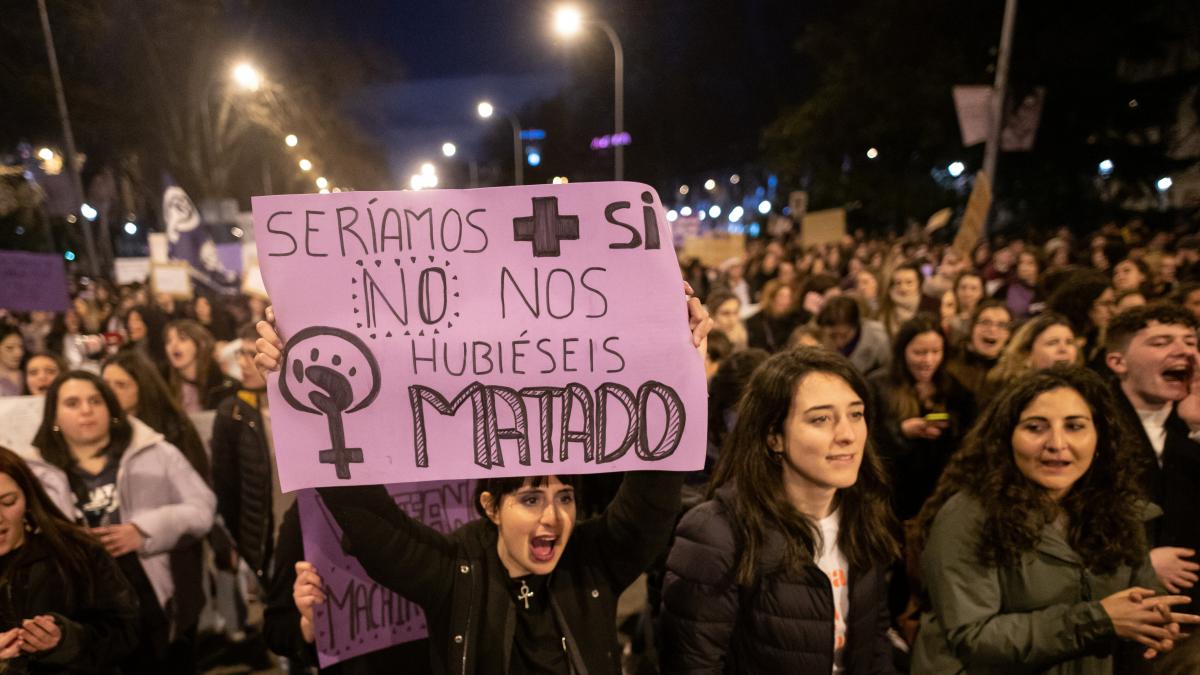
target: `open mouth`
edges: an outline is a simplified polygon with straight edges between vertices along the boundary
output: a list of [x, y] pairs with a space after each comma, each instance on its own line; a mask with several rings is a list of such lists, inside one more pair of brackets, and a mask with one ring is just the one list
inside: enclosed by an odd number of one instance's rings
[[1070, 466], [1071, 466], [1072, 462], [1067, 460], [1051, 459], [1040, 460], [1041, 466], [1047, 470], [1056, 471], [1064, 470]]
[[1179, 383], [1187, 383], [1192, 377], [1192, 368], [1186, 365], [1180, 365], [1178, 366], [1172, 366], [1165, 369], [1161, 372], [1161, 377], [1168, 382]]
[[534, 537], [531, 543], [531, 556], [534, 561], [540, 563], [547, 563], [553, 560], [558, 537], [553, 535], [546, 535], [542, 536]]

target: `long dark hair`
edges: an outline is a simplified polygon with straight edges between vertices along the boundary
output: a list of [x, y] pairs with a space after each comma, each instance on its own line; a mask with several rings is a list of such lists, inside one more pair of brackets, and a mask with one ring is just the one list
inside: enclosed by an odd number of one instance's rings
[[[85, 549], [96, 546], [95, 541], [83, 530], [75, 525], [59, 510], [24, 460], [14, 452], [6, 447], [0, 446], [0, 472], [10, 477], [21, 491], [25, 500], [26, 522], [13, 524], [13, 528], [28, 525], [27, 537], [31, 534], [40, 538], [49, 548], [52, 554], [51, 559], [63, 574], [63, 583], [75, 587], [78, 580], [92, 577]], [[0, 587], [6, 587], [12, 580], [10, 576], [17, 566], [10, 564], [5, 574], [0, 577]], [[81, 585], [90, 589], [91, 584]]]
[[[211, 333], [198, 322], [188, 319], [178, 319], [168, 323], [164, 332], [164, 341], [166, 332], [174, 330], [183, 338], [190, 340], [196, 345], [196, 374], [194, 384], [202, 400], [207, 395], [210, 388], [220, 384], [220, 370], [216, 368], [213, 354], [215, 342]], [[182, 386], [186, 380], [176, 368], [170, 366], [168, 380], [171, 393], [177, 402], [182, 400], [181, 395]]]
[[[1141, 501], [1134, 441], [1116, 409], [1111, 389], [1098, 375], [1082, 367], [1061, 366], [1027, 374], [1008, 385], [978, 419], [940, 477], [938, 485], [918, 516], [917, 551], [922, 549], [936, 515], [952, 496], [963, 491], [981, 501], [986, 515], [979, 537], [978, 559], [985, 565], [1016, 565], [1022, 553], [1033, 550], [1044, 528], [1062, 513], [1068, 517], [1067, 540], [1091, 571], [1101, 574], [1110, 573], [1123, 564], [1134, 566], [1145, 559], [1147, 544], [1140, 516]], [[1098, 436], [1092, 465], [1057, 504], [1036, 484], [1019, 471], [1013, 456], [1012, 435], [1022, 413], [1038, 395], [1061, 388], [1074, 389], [1089, 405]]]
[[90, 372], [81, 370], [74, 370], [60, 374], [51, 385], [45, 398], [43, 419], [32, 444], [40, 451], [44, 460], [63, 470], [68, 470], [74, 462], [66, 441], [61, 433], [56, 430], [56, 421], [59, 393], [64, 383], [71, 380], [82, 380], [92, 383], [101, 394], [107, 408], [107, 417], [111, 422], [109, 433], [110, 438], [109, 443], [99, 454], [110, 455], [118, 461], [132, 440], [132, 429], [113, 392], [100, 377]]
[[123, 325], [128, 335], [128, 328], [129, 316], [134, 313], [138, 314], [145, 326], [146, 334], [145, 338], [139, 342], [131, 342], [130, 346], [141, 346], [144, 352], [161, 370], [165, 365], [165, 328], [168, 322], [168, 317], [159, 308], [149, 305], [138, 305], [129, 309], [124, 315]]
[[171, 393], [166, 383], [150, 359], [135, 351], [124, 351], [107, 358], [103, 364], [103, 368], [114, 366], [126, 371], [138, 386], [138, 401], [135, 416], [153, 429], [161, 433], [167, 441], [178, 448], [193, 467], [203, 477], [209, 481], [211, 471], [209, 459], [197, 430]]
[[[872, 413], [866, 383], [846, 358], [822, 348], [801, 348], [776, 354], [756, 369], [738, 408], [738, 419], [722, 450], [709, 491], [710, 499], [718, 488], [733, 481], [737, 485], [735, 526], [741, 547], [736, 570], [738, 583], [751, 584], [758, 577], [760, 560], [770, 531], [783, 533], [785, 570], [798, 571], [815, 557], [818, 534], [815, 523], [792, 505], [785, 493], [782, 464], [773, 455], [767, 439], [783, 432], [796, 390], [807, 375], [823, 373], [842, 378], [864, 402], [869, 430]], [[861, 570], [891, 562], [898, 554], [886, 472], [873, 444], [868, 437], [857, 481], [852, 487], [837, 491], [842, 522], [837, 543], [853, 569]]]
[[919, 314], [901, 325], [894, 338], [892, 360], [888, 368], [891, 390], [884, 398], [892, 413], [899, 421], [920, 415], [921, 402], [917, 394], [915, 379], [908, 368], [906, 356], [906, 348], [917, 336], [931, 332], [937, 334], [943, 341], [943, 357], [931, 380], [938, 394], [942, 396], [947, 390], [947, 379], [945, 373], [946, 361], [946, 342], [941, 330], [940, 322], [929, 314]]

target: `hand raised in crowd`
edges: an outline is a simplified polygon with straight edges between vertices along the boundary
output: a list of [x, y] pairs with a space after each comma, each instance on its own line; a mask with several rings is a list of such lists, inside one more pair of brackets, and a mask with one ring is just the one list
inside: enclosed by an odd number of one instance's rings
[[936, 439], [940, 437], [942, 433], [942, 426], [936, 423], [932, 423], [921, 417], [914, 417], [902, 421], [900, 425], [901, 432], [906, 438], [913, 439]]
[[705, 307], [695, 295], [691, 285], [684, 281], [684, 291], [687, 298], [687, 305], [689, 317], [689, 330], [691, 331], [693, 344], [698, 350], [702, 357], [707, 353], [707, 337], [713, 326], [713, 320]]
[[106, 549], [109, 554], [115, 558], [139, 550], [146, 539], [139, 529], [133, 523], [122, 523], [122, 524], [92, 528], [91, 533]]
[[30, 619], [25, 619], [20, 630], [20, 650], [27, 653], [34, 653], [42, 651], [48, 651], [58, 646], [62, 636], [61, 630], [54, 618], [48, 615], [40, 615]]
[[1175, 547], [1160, 547], [1150, 550], [1151, 562], [1157, 577], [1167, 590], [1173, 593], [1178, 593], [1185, 589], [1191, 589], [1200, 578], [1197, 574], [1200, 569], [1200, 564], [1186, 559], [1195, 557], [1195, 551], [1191, 549]]
[[21, 628], [14, 628], [10, 630], [0, 633], [0, 662], [15, 658], [20, 655], [22, 641], [21, 640]]
[[1191, 361], [1192, 365], [1192, 377], [1189, 383], [1189, 395], [1177, 403], [1176, 410], [1180, 418], [1186, 423], [1192, 432], [1200, 431], [1200, 367], [1194, 357]]
[[294, 603], [301, 616], [300, 623], [301, 631], [304, 641], [311, 644], [314, 640], [313, 606], [318, 604], [322, 604], [327, 600], [323, 590], [323, 580], [311, 563], [304, 561], [298, 561], [295, 565], [297, 576], [293, 586], [293, 597]]
[[1113, 624], [1118, 637], [1135, 641], [1147, 647], [1143, 655], [1147, 660], [1170, 650], [1181, 636], [1180, 623], [1195, 624], [1200, 623], [1200, 616], [1170, 612], [1172, 606], [1190, 603], [1190, 597], [1177, 595], [1156, 596], [1153, 590], [1135, 587], [1118, 592], [1103, 599], [1101, 604]]

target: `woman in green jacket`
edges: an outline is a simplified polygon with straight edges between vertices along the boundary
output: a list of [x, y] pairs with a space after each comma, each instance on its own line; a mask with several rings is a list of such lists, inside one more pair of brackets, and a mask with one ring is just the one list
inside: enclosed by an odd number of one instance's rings
[[1118, 423], [1109, 387], [1087, 369], [1062, 367], [1028, 374], [1007, 387], [979, 419], [948, 466], [920, 516], [921, 569], [927, 594], [911, 672], [915, 674], [999, 673], [1111, 674], [1122, 639], [1148, 659], [1172, 648], [1180, 635], [1179, 624], [1200, 623], [1200, 617], [1170, 611], [1187, 597], [1159, 595], [1141, 522], [1156, 509], [1140, 499], [1125, 430]]

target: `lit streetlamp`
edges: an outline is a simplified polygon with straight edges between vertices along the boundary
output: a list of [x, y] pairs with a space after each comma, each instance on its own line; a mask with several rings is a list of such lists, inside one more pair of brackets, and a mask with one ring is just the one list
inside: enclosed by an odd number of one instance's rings
[[248, 91], [257, 91], [262, 84], [263, 80], [262, 74], [252, 65], [246, 62], [242, 62], [234, 66], [232, 73], [232, 77], [239, 87]]
[[311, 170], [313, 166], [311, 161], [306, 158], [301, 158], [298, 163], [299, 167], [302, 171], [307, 172]]
[[[500, 111], [510, 124], [513, 134], [513, 150], [514, 180], [515, 185], [523, 185], [523, 167], [521, 155], [522, 142], [520, 137], [521, 127], [519, 120], [512, 114], [504, 111]], [[477, 114], [484, 119], [490, 119], [497, 110], [490, 102], [484, 101], [477, 104]]]
[[[596, 26], [605, 33], [614, 50], [614, 137], [624, 133], [624, 115], [623, 111], [624, 87], [623, 80], [624, 62], [623, 49], [619, 38], [614, 29], [606, 21], [595, 18], [585, 18], [578, 8], [566, 4], [555, 11], [553, 24], [555, 32], [565, 38], [570, 38], [578, 34], [586, 23]], [[624, 180], [624, 145], [614, 145], [614, 180]]]
[[298, 137], [294, 134], [290, 134], [285, 137], [285, 144], [289, 147], [296, 147], [298, 143]]
[[442, 146], [442, 153], [444, 157], [450, 158], [454, 156], [457, 152], [457, 148], [455, 144], [451, 142], [445, 142]]

